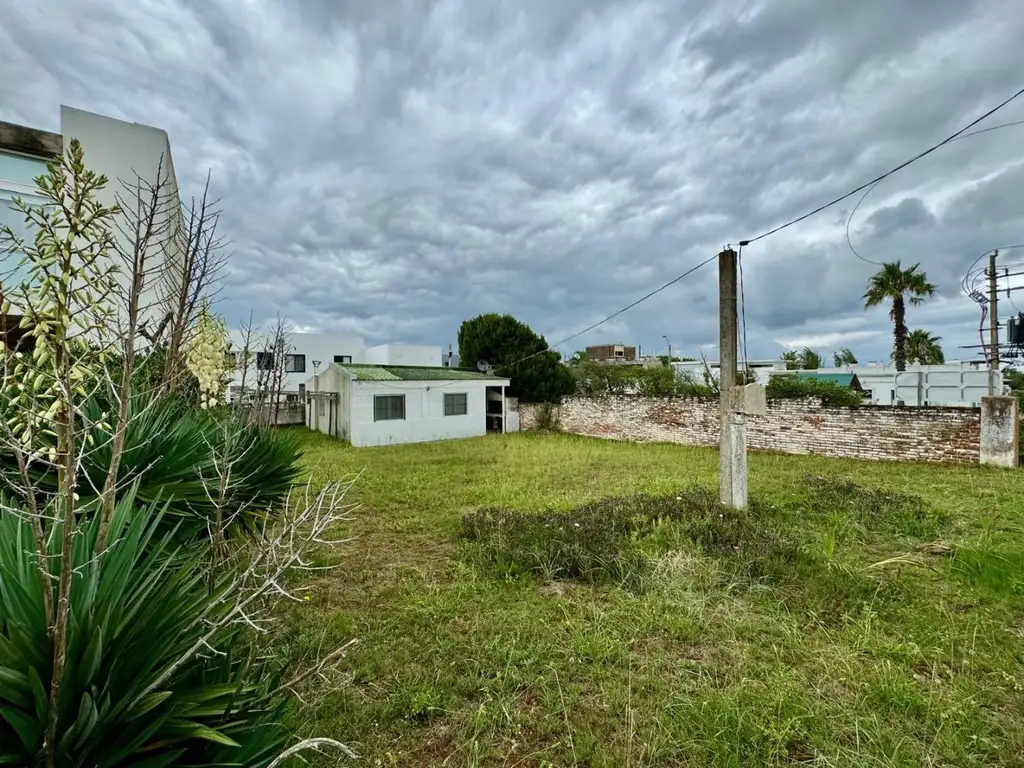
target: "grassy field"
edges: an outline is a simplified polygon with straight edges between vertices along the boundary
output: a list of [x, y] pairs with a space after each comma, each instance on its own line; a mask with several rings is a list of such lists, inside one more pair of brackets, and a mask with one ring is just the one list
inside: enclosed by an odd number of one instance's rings
[[[353, 498], [361, 504], [349, 534], [357, 537], [307, 589], [308, 600], [295, 608], [282, 644], [298, 658], [357, 637], [361, 643], [346, 662], [346, 685], [317, 694], [299, 720], [302, 733], [335, 737], [357, 748], [363, 765], [626, 766], [679, 765], [961, 766], [1024, 765], [1024, 472], [754, 454], [749, 461], [753, 509], [741, 518], [721, 514], [689, 486], [717, 487], [717, 453], [706, 449], [617, 443], [562, 435], [519, 435], [376, 449], [355, 449], [310, 434], [304, 459], [316, 482], [361, 472]], [[573, 511], [586, 502], [641, 493], [663, 498]], [[513, 512], [473, 517], [480, 507], [500, 507]], [[565, 515], [523, 517], [554, 509]]]

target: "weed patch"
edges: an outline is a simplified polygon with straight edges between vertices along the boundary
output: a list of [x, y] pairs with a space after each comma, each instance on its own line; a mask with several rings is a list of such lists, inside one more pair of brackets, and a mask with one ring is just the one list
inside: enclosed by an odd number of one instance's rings
[[690, 487], [674, 494], [661, 496], [641, 495], [592, 501], [564, 512], [551, 510], [536, 514], [489, 507], [463, 517], [459, 535], [474, 546], [468, 555], [506, 578], [529, 574], [549, 580], [568, 579], [590, 582], [616, 582], [631, 587], [639, 586], [641, 577], [649, 571], [652, 558], [683, 546], [731, 560], [746, 577], [756, 578], [792, 562], [798, 550], [776, 534], [780, 527], [771, 523], [779, 510], [755, 501], [748, 510], [740, 511], [720, 505], [713, 491], [702, 487]]

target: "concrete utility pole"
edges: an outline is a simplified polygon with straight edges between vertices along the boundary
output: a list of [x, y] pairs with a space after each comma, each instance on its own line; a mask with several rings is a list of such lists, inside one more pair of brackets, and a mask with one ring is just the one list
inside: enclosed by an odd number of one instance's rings
[[720, 332], [719, 355], [720, 423], [720, 501], [730, 507], [743, 508], [746, 504], [746, 464], [745, 445], [738, 446], [734, 434], [733, 393], [736, 383], [737, 357], [737, 253], [728, 247], [718, 255], [719, 275]]
[[671, 344], [666, 334], [662, 337], [666, 340], [668, 351], [668, 361], [670, 365], [672, 361], [672, 351]]
[[997, 278], [997, 269], [996, 264], [999, 250], [995, 250], [990, 254], [988, 271], [989, 285], [990, 338], [990, 366], [993, 371], [999, 371], [999, 324]]

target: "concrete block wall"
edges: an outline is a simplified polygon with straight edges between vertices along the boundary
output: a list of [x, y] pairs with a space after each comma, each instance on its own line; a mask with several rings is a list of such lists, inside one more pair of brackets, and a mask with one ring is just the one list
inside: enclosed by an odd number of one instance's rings
[[[768, 401], [766, 416], [747, 418], [748, 448], [757, 450], [863, 459], [966, 463], [978, 463], [980, 454], [980, 408], [862, 406], [858, 407], [827, 407], [814, 400]], [[566, 399], [557, 411], [562, 431], [583, 435], [644, 442], [664, 442], [717, 447], [719, 442], [719, 403], [717, 398], [686, 397], [678, 398], [654, 398], [635, 396], [610, 396], [606, 397]], [[524, 430], [535, 426], [537, 406], [520, 404], [521, 425]]]

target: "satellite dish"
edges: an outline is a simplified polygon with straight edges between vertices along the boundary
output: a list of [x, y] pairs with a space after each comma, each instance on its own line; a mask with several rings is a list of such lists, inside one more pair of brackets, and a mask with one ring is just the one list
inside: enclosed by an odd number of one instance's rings
[[476, 365], [477, 369], [481, 372], [486, 373], [491, 373], [491, 365], [485, 360], [479, 360]]

